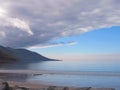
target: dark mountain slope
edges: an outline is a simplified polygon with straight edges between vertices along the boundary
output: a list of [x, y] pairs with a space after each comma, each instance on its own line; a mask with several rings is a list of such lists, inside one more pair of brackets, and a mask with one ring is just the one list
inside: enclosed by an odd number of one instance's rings
[[18, 62], [29, 63], [30, 62], [31, 63], [43, 61], [52, 61], [55, 59], [50, 59], [39, 54], [35, 52], [30, 51], [25, 49], [12, 49], [14, 48], [0, 46], [0, 63], [5, 63], [14, 62]]
[[13, 56], [6, 53], [2, 51], [0, 51], [0, 63], [3, 63], [14, 62], [16, 61], [16, 57], [15, 59]]

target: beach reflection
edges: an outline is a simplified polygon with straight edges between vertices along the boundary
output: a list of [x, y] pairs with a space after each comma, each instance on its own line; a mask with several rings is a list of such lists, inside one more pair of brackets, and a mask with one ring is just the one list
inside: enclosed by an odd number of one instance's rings
[[2, 79], [6, 81], [11, 81], [20, 82], [24, 82], [31, 76], [27, 74], [22, 74], [15, 72], [17, 73], [0, 73], [0, 79]]

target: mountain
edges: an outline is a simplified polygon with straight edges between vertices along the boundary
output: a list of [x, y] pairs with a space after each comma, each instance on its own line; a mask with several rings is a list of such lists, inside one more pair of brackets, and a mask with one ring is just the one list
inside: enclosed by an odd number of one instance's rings
[[13, 48], [0, 46], [0, 63], [17, 63], [15, 62], [20, 63], [36, 63], [42, 61], [54, 61], [54, 59], [50, 59], [39, 54], [35, 52], [30, 51], [25, 49], [15, 49]]
[[5, 63], [12, 62], [17, 61], [15, 60], [17, 59], [12, 56], [2, 51], [0, 51], [0, 63]]

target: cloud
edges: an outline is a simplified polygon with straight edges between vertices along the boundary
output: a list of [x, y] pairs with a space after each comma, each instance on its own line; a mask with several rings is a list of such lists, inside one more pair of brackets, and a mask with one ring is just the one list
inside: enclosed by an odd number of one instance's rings
[[53, 44], [43, 45], [39, 45], [28, 47], [28, 49], [32, 49], [39, 48], [48, 48], [60, 46], [62, 46], [64, 45], [60, 43], [58, 44]]
[[31, 35], [33, 35], [33, 33], [30, 29], [29, 25], [25, 22], [17, 18], [9, 18], [8, 21], [10, 24], [8, 24], [14, 27], [18, 28], [29, 33]]
[[29, 47], [27, 48], [29, 49], [42, 48], [48, 48], [61, 46], [66, 46], [64, 45], [69, 46], [76, 45], [78, 43], [76, 42], [61, 42], [57, 43], [50, 43], [42, 45], [37, 45]]
[[0, 8], [0, 19], [1, 17], [5, 17], [5, 16], [7, 12], [8, 11], [3, 10], [5, 9]]
[[75, 45], [79, 42], [70, 42], [67, 44], [73, 46], [71, 45]]
[[120, 7], [119, 3], [120, 1], [116, 0], [103, 0], [97, 1], [99, 0], [43, 0], [17, 0], [13, 0], [12, 2], [9, 0], [0, 0], [0, 45], [15, 47], [25, 47], [25, 48], [34, 46], [39, 45], [45, 45], [49, 43], [51, 45], [52, 40], [54, 40], [58, 38], [79, 35], [86, 32], [97, 29], [102, 28], [108, 28], [114, 26], [119, 26], [120, 24]]
[[0, 35], [1, 37], [5, 37], [5, 33], [2, 31], [0, 31]]
[[[10, 30], [12, 28], [10, 27], [19, 28], [15, 30], [21, 30], [26, 32], [31, 35], [33, 35], [33, 33], [30, 29], [29, 25], [23, 20], [17, 19], [19, 18], [14, 18], [10, 16], [9, 15], [8, 11], [3, 8], [0, 7], [0, 29], [1, 27], [5, 29], [7, 27], [9, 27]], [[4, 30], [1, 31], [3, 32]], [[6, 32], [4, 32], [4, 33], [5, 33]]]

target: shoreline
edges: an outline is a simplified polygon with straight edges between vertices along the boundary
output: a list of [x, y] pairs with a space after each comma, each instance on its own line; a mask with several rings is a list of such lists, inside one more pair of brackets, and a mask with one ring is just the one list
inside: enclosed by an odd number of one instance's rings
[[[12, 87], [16, 87], [17, 86], [27, 88], [29, 90], [29, 89], [32, 90], [48, 90], [50, 89], [47, 89], [52, 87], [52, 89], [49, 90], [115, 90], [114, 88], [102, 88], [88, 87], [77, 87], [63, 86], [49, 85], [51, 84], [47, 85], [43, 84], [36, 84], [25, 82], [20, 82], [8, 81], [9, 86]], [[66, 88], [67, 89], [65, 89], [65, 88]]]
[[[25, 83], [21, 82], [15, 82], [9, 81], [11, 82], [8, 82], [11, 88], [12, 87], [18, 86], [27, 88], [29, 90], [29, 89], [32, 90], [48, 90], [50, 89], [47, 89], [52, 87], [52, 89], [49, 90], [115, 90], [114, 88], [101, 88], [87, 87], [77, 87], [63, 86], [50, 85], [40, 84], [27, 83], [29, 82], [26, 83], [24, 82]], [[65, 88], [66, 88], [67, 89], [65, 89]]]
[[17, 86], [29, 88], [46, 88], [50, 86], [54, 86], [52, 85], [39, 84], [26, 82], [22, 82], [12, 81], [8, 81], [8, 82], [11, 88], [12, 87], [13, 87], [17, 85]]
[[58, 75], [56, 74], [61, 75], [87, 75], [100, 76], [120, 76], [120, 72], [107, 72], [103, 71], [105, 72], [93, 71], [62, 71], [48, 70], [0, 70], [0, 74], [4, 73], [7, 74], [20, 74], [33, 75], [38, 75], [49, 74], [53, 75], [51, 74], [55, 74]]
[[[34, 90], [35, 89], [47, 90], [48, 87], [53, 86], [57, 87], [58, 88], [62, 88], [58, 90], [61, 90], [65, 87], [69, 87], [70, 90], [75, 90], [75, 88], [90, 88], [88, 87], [75, 87], [71, 86], [73, 87], [69, 86], [61, 86], [45, 83], [47, 84], [42, 84], [42, 82], [39, 84], [32, 82], [24, 82], [27, 80], [24, 80], [30, 77], [28, 76], [35, 75], [52, 74], [50, 75], [55, 74], [60, 74], [67, 75], [65, 74], [75, 75], [73, 74], [82, 75], [94, 75], [94, 73], [85, 73], [87, 72], [81, 73], [67, 72], [51, 71], [53, 72], [49, 71], [40, 71], [26, 70], [0, 70], [0, 79], [2, 79], [8, 82], [11, 87], [18, 86], [22, 87], [31, 88]], [[96, 88], [94, 86], [93, 89], [78, 89], [80, 90], [114, 90], [116, 89], [108, 88], [110, 87], [103, 89], [105, 88], [98, 88], [94, 89]], [[113, 75], [112, 73], [111, 75]]]

